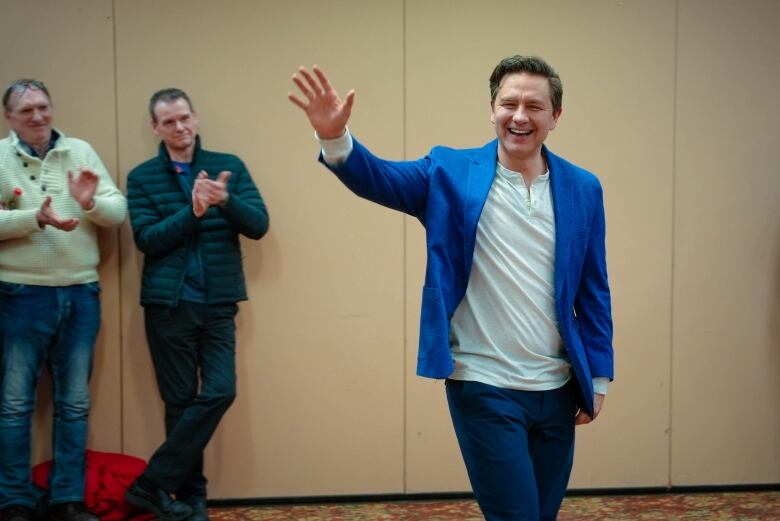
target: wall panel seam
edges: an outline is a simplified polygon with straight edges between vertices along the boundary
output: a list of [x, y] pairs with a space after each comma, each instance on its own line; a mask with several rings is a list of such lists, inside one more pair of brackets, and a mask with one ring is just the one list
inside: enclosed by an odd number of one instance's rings
[[673, 483], [673, 439], [674, 435], [673, 424], [673, 411], [674, 361], [675, 287], [676, 199], [677, 147], [678, 101], [679, 42], [680, 0], [675, 0], [674, 27], [674, 58], [672, 108], [673, 115], [672, 124], [672, 154], [671, 177], [671, 209], [670, 252], [670, 308], [669, 353], [668, 420], [667, 444], [668, 458], [668, 470], [667, 485], [671, 487]]
[[[402, 216], [403, 263], [402, 272], [403, 273], [402, 288], [403, 351], [402, 366], [403, 402], [402, 485], [404, 493], [408, 493], [408, 384], [408, 345], [409, 339], [408, 322], [408, 279], [409, 271], [408, 266], [409, 262], [408, 241], [408, 217]], [[408, 139], [407, 124], [407, 38], [406, 29], [407, 17], [406, 0], [402, 0], [402, 40], [401, 44], [402, 56], [402, 150], [403, 158], [407, 161], [407, 143]]]
[[[120, 335], [118, 340], [119, 360], [119, 434], [120, 452], [125, 453], [125, 442], [124, 438], [125, 430], [124, 419], [125, 421], [124, 400], [125, 396], [124, 387], [124, 337], [122, 333], [124, 324], [123, 303], [122, 251], [123, 253], [121, 228], [115, 231], [117, 238], [118, 272], [117, 276], [119, 284], [118, 298], [119, 326]], [[117, 185], [121, 187], [120, 180], [121, 176], [120, 143], [119, 134], [120, 130], [118, 100], [119, 96], [118, 89], [117, 25], [117, 17], [116, 0], [112, 0], [112, 28], [114, 99], [115, 134]]]

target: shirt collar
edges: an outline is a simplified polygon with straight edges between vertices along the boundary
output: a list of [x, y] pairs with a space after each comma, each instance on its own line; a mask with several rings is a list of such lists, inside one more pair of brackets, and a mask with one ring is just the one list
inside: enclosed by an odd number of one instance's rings
[[[44, 158], [40, 157], [35, 149], [18, 137], [18, 133], [17, 135], [19, 144], [26, 153], [32, 157], [42, 159]], [[60, 133], [56, 129], [52, 129], [50, 140], [46, 149], [46, 153], [55, 147], [57, 142], [60, 137]]]
[[[518, 172], [513, 171], [504, 167], [501, 163], [497, 161], [496, 163], [497, 167], [497, 172], [503, 177], [507, 179], [522, 178], [522, 174]], [[544, 173], [540, 175], [534, 180], [534, 184], [544, 182], [548, 180], [550, 175], [549, 168]]]

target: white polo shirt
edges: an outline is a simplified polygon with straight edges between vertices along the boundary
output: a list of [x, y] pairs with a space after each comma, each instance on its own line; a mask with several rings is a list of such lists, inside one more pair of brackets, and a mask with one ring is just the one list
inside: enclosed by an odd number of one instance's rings
[[476, 381], [504, 388], [539, 391], [560, 388], [570, 379], [570, 368], [558, 327], [554, 293], [555, 223], [548, 172], [536, 178], [528, 189], [521, 174], [509, 170], [497, 163], [496, 174], [478, 223], [473, 263], [465, 296], [457, 308], [451, 321], [451, 347], [456, 370], [449, 378]]

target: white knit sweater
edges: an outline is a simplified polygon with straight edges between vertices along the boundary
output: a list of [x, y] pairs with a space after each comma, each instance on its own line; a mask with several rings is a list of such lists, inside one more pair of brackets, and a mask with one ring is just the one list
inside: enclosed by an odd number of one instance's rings
[[[126, 201], [92, 147], [84, 141], [66, 137], [58, 131], [60, 136], [55, 145], [42, 160], [29, 155], [21, 145], [18, 137], [13, 131], [7, 138], [0, 140], [0, 204], [5, 209], [0, 209], [0, 281], [45, 286], [65, 286], [97, 281], [99, 257], [97, 226], [117, 226], [123, 222], [127, 212]], [[70, 169], [77, 176], [80, 167], [87, 167], [100, 176], [93, 209], [85, 212], [69, 193], [67, 173]], [[76, 217], [80, 219], [79, 227], [69, 232], [46, 226], [43, 230], [38, 226], [36, 214], [46, 196], [51, 196], [53, 210], [62, 218]]]

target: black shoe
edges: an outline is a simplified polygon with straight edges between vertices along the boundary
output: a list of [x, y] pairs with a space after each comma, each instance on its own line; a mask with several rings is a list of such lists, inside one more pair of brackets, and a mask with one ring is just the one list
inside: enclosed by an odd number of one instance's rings
[[187, 521], [209, 521], [206, 499], [199, 497], [197, 498], [182, 498], [182, 501], [191, 507], [192, 513], [187, 519]]
[[181, 521], [189, 517], [192, 513], [191, 507], [180, 501], [175, 500], [164, 490], [157, 488], [153, 491], [149, 491], [143, 488], [135, 481], [126, 493], [125, 498], [127, 502], [136, 507], [154, 513], [160, 521]]
[[32, 510], [28, 507], [21, 505], [10, 505], [2, 509], [2, 515], [1, 517], [2, 521], [30, 521], [32, 518]]
[[83, 502], [69, 502], [50, 506], [49, 519], [52, 521], [100, 521], [98, 517], [88, 511]]

